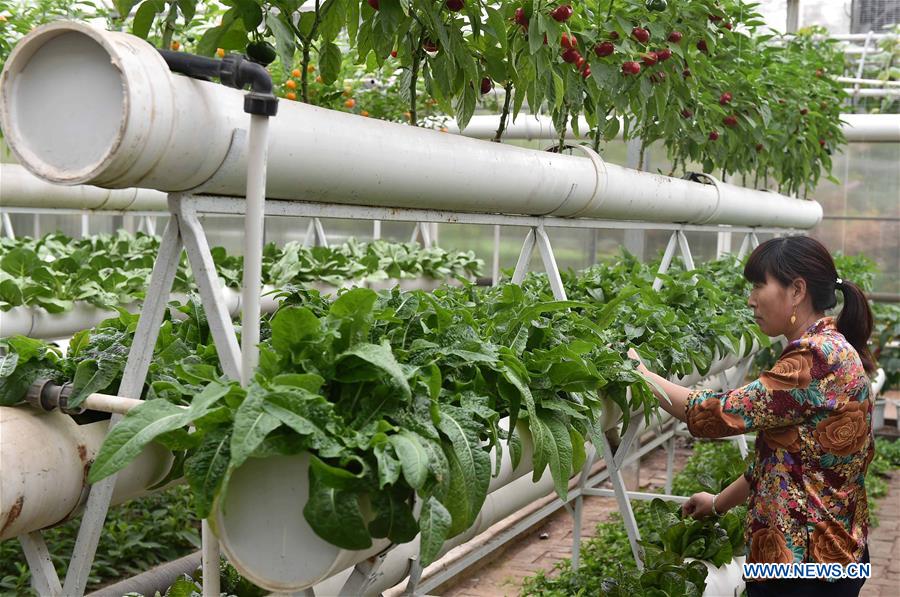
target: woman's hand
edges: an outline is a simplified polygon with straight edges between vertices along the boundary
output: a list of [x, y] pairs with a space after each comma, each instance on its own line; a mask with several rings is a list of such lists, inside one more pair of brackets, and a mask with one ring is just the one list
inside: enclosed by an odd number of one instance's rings
[[706, 492], [694, 493], [683, 505], [682, 510], [683, 515], [692, 517], [696, 519], [700, 519], [708, 517], [713, 514], [712, 508], [714, 495]]
[[628, 350], [627, 356], [631, 359], [637, 361], [636, 369], [641, 373], [646, 375], [648, 373], [648, 369], [646, 367], [643, 363], [641, 358], [633, 347]]

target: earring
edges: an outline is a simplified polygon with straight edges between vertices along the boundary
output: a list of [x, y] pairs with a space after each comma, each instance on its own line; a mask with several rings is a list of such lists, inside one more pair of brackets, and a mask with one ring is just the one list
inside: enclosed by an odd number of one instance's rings
[[796, 312], [796, 307], [790, 319], [791, 326], [792, 325], [794, 325], [796, 321], [797, 317]]

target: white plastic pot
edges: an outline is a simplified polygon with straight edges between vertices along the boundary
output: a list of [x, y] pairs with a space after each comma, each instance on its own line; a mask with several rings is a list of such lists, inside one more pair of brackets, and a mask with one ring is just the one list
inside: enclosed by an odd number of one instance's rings
[[[109, 422], [105, 420], [79, 426], [70, 416], [57, 412], [43, 412], [28, 406], [0, 407], [0, 458], [2, 462], [2, 490], [0, 494], [0, 541], [61, 523], [80, 511], [87, 498], [86, 476], [107, 432]], [[130, 464], [118, 474], [111, 504], [117, 504], [148, 493], [146, 489], [161, 481], [172, 467], [173, 455], [159, 445], [151, 444]]]
[[[308, 454], [249, 460], [234, 472], [225, 495], [221, 497], [214, 518], [214, 529], [220, 540], [222, 549], [239, 572], [256, 584], [271, 591], [291, 592], [310, 587], [384, 550], [389, 544], [387, 540], [376, 541], [368, 550], [354, 551], [341, 549], [318, 537], [303, 517], [302, 510], [308, 499]], [[532, 462], [533, 446], [530, 435], [523, 424], [518, 426], [523, 449], [519, 467], [513, 468], [509, 451], [504, 448], [498, 476], [491, 478], [488, 491], [491, 495], [533, 470]], [[454, 545], [468, 537], [477, 534], [481, 520], [495, 520], [503, 504], [487, 501], [473, 527], [456, 539]], [[550, 489], [541, 488], [542, 496], [553, 487], [549, 471], [545, 471], [543, 480], [550, 479]], [[496, 449], [490, 453], [493, 473], [497, 455]]]
[[[739, 556], [732, 559], [732, 561], [717, 568], [709, 562], [701, 562], [708, 568], [708, 575], [706, 581], [706, 588], [703, 593], [704, 597], [739, 597], [744, 590], [746, 584], [743, 578], [743, 564], [746, 560], [746, 556]], [[685, 558], [686, 562], [696, 561], [692, 558]]]

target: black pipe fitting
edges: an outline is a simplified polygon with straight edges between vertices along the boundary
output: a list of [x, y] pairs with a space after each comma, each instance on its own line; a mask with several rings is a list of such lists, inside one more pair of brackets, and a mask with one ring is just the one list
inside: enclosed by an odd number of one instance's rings
[[237, 89], [243, 89], [249, 85], [251, 91], [244, 97], [244, 111], [250, 114], [271, 117], [277, 114], [278, 99], [273, 92], [273, 85], [270, 74], [264, 67], [237, 54], [228, 54], [222, 60], [180, 52], [158, 50], [172, 71], [202, 80], [217, 79], [224, 85]]

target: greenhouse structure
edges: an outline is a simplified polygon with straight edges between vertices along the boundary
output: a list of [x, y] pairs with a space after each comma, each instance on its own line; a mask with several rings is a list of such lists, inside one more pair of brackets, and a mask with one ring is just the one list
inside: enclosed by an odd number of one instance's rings
[[900, 587], [900, 0], [172, 0], [2, 0], [0, 15], [0, 594], [53, 596], [328, 595], [569, 596], [898, 595]]

